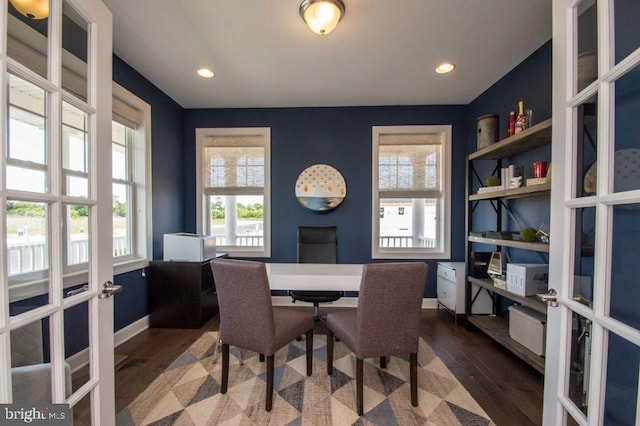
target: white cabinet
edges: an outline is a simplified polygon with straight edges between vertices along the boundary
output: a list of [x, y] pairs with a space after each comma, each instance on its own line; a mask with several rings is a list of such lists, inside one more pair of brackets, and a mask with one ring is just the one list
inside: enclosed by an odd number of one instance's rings
[[[457, 314], [465, 314], [465, 288], [466, 266], [466, 262], [438, 262], [437, 279], [437, 298], [438, 304]], [[472, 286], [472, 295], [475, 299], [473, 306], [473, 313], [478, 314], [492, 314], [493, 301], [487, 291], [483, 291], [477, 286]]]

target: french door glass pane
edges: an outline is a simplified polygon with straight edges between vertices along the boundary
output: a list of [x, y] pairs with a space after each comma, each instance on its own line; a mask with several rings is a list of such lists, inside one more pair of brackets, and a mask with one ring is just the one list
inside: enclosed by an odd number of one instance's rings
[[131, 240], [132, 240], [131, 229], [132, 218], [131, 217], [131, 186], [123, 184], [113, 184], [113, 248], [115, 257], [128, 255], [132, 253]]
[[574, 279], [573, 288], [573, 299], [591, 306], [593, 301], [594, 265], [595, 231], [596, 211], [594, 206], [588, 208], [578, 209], [574, 212], [576, 224], [575, 231]]
[[597, 124], [597, 108], [598, 96], [596, 95], [581, 105], [576, 109], [577, 113], [577, 126], [575, 134], [577, 135], [576, 164], [577, 170], [575, 194], [578, 197], [595, 195], [597, 191], [597, 135], [598, 131]]
[[570, 350], [569, 392], [568, 396], [581, 411], [586, 415], [587, 411], [588, 394], [590, 361], [591, 361], [591, 322], [587, 319], [574, 312], [572, 319]]
[[263, 229], [264, 223], [263, 202], [263, 196], [209, 196], [210, 226], [209, 234], [216, 237], [216, 245], [221, 246], [233, 246], [262, 247], [264, 243], [264, 236]]
[[19, 404], [52, 403], [51, 382], [50, 351], [49, 334], [49, 317], [37, 320], [10, 332], [11, 348], [11, 358], [13, 393], [13, 402]]
[[636, 67], [615, 82], [615, 128], [614, 181], [613, 192], [620, 192], [640, 189], [640, 137], [640, 122], [637, 118], [637, 113], [640, 108], [640, 71], [640, 67]]
[[28, 275], [33, 278], [45, 279], [49, 266], [49, 257], [48, 208], [47, 204], [16, 200], [8, 200], [6, 210], [6, 258], [10, 283], [16, 283], [24, 281]]
[[380, 237], [379, 246], [384, 248], [407, 247], [437, 247], [437, 199], [381, 199], [379, 216], [380, 220], [379, 233]]
[[630, 259], [629, 254], [638, 252], [638, 246], [640, 239], [640, 204], [632, 204], [628, 205], [613, 206], [612, 234], [611, 271], [610, 316], [640, 330], [640, 314], [637, 303], [640, 298], [640, 286], [638, 286], [638, 269], [636, 264]]
[[608, 346], [607, 369], [604, 416], [604, 425], [631, 425], [636, 424], [636, 406], [638, 395], [638, 379], [640, 360], [640, 348], [613, 333], [609, 333]]
[[47, 181], [47, 158], [46, 109], [47, 93], [42, 89], [25, 80], [9, 74], [9, 88], [8, 101], [9, 119], [8, 126], [6, 184], [7, 188], [12, 189], [35, 192], [46, 192], [48, 188]]
[[79, 98], [85, 100], [87, 99], [87, 83], [86, 79], [87, 73], [88, 43], [88, 24], [71, 4], [65, 0], [63, 4], [62, 35], [63, 50], [62, 61], [63, 70], [62, 77], [62, 87], [66, 90], [74, 94]]
[[[49, 57], [48, 50], [48, 26], [49, 20], [48, 18], [49, 8], [47, 3], [44, 7], [28, 7], [32, 3], [44, 3], [42, 2], [26, 2], [22, 1], [21, 3], [27, 6], [18, 11], [11, 2], [6, 2], [8, 6], [7, 26], [8, 30], [7, 50], [10, 57], [33, 71], [46, 78], [48, 74], [47, 58]], [[34, 20], [25, 15], [35, 14]]]
[[577, 93], [585, 88], [591, 83], [597, 79], [597, 57], [598, 53], [597, 32], [597, 1], [593, 0], [583, 0], [578, 4], [577, 33], [578, 36], [577, 41]]
[[89, 210], [89, 206], [85, 205], [66, 205], [66, 215], [67, 221], [66, 225], [67, 257], [67, 265], [83, 264], [88, 262], [90, 258]]
[[[72, 364], [74, 359], [81, 352], [89, 347], [89, 307], [88, 302], [83, 302], [64, 310], [64, 333], [65, 337], [64, 348], [64, 354], [67, 364]], [[69, 383], [68, 391], [76, 391], [82, 386], [89, 381], [90, 377], [91, 358], [87, 351], [86, 355], [80, 357], [87, 360], [88, 364], [74, 374], [73, 383]]]
[[65, 177], [65, 187], [64, 194], [79, 197], [87, 197], [89, 192], [89, 186], [88, 175], [89, 169], [88, 162], [89, 154], [88, 141], [87, 114], [75, 107], [63, 101], [62, 153], [63, 155], [63, 165]]
[[619, 62], [634, 51], [640, 46], [640, 31], [638, 31], [638, 23], [640, 20], [640, 3], [636, 0], [614, 0], [615, 38], [615, 63]]

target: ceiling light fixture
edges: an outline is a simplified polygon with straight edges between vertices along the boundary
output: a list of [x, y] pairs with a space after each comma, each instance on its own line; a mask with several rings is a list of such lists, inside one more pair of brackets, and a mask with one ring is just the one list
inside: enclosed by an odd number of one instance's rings
[[455, 65], [451, 63], [442, 63], [436, 67], [435, 71], [440, 74], [443, 74], [451, 72], [455, 67]]
[[10, 2], [17, 11], [28, 18], [35, 20], [39, 20], [47, 18], [49, 14], [49, 0], [10, 0]]
[[201, 67], [197, 69], [196, 72], [200, 77], [207, 78], [212, 78], [216, 75], [215, 74], [210, 68], [205, 67]]
[[345, 13], [345, 6], [342, 0], [303, 0], [299, 8], [299, 12], [302, 18], [313, 32], [320, 35], [326, 35], [333, 31]]

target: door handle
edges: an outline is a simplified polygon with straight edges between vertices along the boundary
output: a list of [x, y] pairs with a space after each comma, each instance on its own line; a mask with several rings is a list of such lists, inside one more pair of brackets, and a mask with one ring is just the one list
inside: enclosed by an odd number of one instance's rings
[[545, 293], [540, 293], [536, 295], [539, 300], [544, 303], [551, 307], [557, 307], [558, 305], [558, 295], [556, 290], [552, 288]]
[[103, 284], [103, 288], [101, 292], [98, 296], [100, 299], [104, 299], [112, 296], [117, 293], [121, 293], [122, 291], [122, 286], [120, 285], [114, 285], [112, 281], [107, 281]]

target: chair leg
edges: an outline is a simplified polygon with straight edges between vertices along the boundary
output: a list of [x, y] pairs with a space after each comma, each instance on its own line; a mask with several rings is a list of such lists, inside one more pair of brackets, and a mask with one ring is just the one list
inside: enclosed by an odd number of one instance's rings
[[381, 356], [380, 359], [380, 368], [385, 369], [387, 368], [387, 357], [385, 356]]
[[411, 398], [411, 403], [414, 407], [418, 407], [417, 384], [417, 353], [410, 353], [410, 376]]
[[319, 305], [318, 303], [314, 303], [314, 321], [316, 321], [316, 322], [320, 320], [320, 316]]
[[327, 357], [326, 355], [327, 361], [327, 373], [328, 375], [332, 375], [333, 365], [333, 354], [334, 336], [333, 332], [331, 330], [327, 329]]
[[261, 353], [259, 355], [259, 360], [260, 362], [264, 362], [265, 360], [265, 355]]
[[274, 354], [267, 356], [267, 377], [266, 390], [266, 394], [265, 411], [270, 412], [272, 408], [273, 395], [274, 377]]
[[359, 416], [363, 416], [363, 359], [357, 358], [356, 365], [356, 390], [357, 396], [356, 394], [357, 404], [357, 412]]
[[313, 348], [313, 328], [312, 328], [306, 332], [306, 350], [307, 372], [307, 376], [312, 376], [312, 370]]
[[222, 359], [222, 368], [221, 389], [221, 393], [226, 395], [227, 391], [229, 369], [229, 345], [224, 343], [221, 345]]

